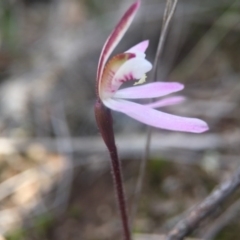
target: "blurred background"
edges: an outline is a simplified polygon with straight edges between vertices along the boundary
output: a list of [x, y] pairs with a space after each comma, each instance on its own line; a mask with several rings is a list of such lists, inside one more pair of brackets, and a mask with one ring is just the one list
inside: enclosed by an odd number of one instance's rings
[[[95, 82], [98, 59], [102, 47], [106, 39], [124, 12], [133, 1], [89, 0], [0, 0], [0, 204], [0, 240], [73, 240], [77, 239], [92, 240], [118, 239], [121, 230], [110, 173], [109, 158], [96, 126], [93, 110], [95, 99]], [[177, 81], [185, 84], [185, 90], [179, 93], [187, 97], [186, 102], [175, 106], [167, 107], [162, 110], [178, 115], [201, 118], [210, 125], [210, 131], [200, 135], [174, 132], [154, 129], [149, 160], [138, 212], [134, 226], [134, 232], [140, 234], [147, 233], [149, 238], [155, 234], [164, 234], [174, 226], [182, 217], [184, 212], [206, 197], [217, 184], [229, 177], [240, 163], [240, 119], [240, 2], [232, 0], [180, 0], [172, 22], [162, 56], [159, 60], [158, 81]], [[146, 127], [122, 114], [114, 113], [114, 120], [117, 144], [122, 162], [124, 179], [129, 209], [134, 205], [133, 196], [141, 158], [146, 140]], [[142, 0], [142, 6], [129, 30], [115, 51], [122, 52], [144, 39], [150, 39], [150, 46], [147, 52], [147, 58], [153, 62], [156, 51], [165, 4], [165, 0]], [[239, 227], [240, 205], [239, 190], [225, 205], [218, 206], [210, 219], [192, 234], [196, 238], [227, 240], [240, 239]]]

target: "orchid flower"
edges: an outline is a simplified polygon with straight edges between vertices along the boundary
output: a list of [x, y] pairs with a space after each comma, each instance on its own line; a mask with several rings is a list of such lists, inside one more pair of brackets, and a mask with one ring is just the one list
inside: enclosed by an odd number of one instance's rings
[[184, 97], [171, 97], [146, 105], [142, 105], [125, 99], [135, 99], [156, 98], [165, 96], [169, 94], [174, 93], [183, 89], [185, 85], [175, 82], [156, 82], [120, 89], [121, 85], [125, 82], [129, 81], [138, 80], [134, 85], [145, 83], [146, 73], [152, 69], [152, 65], [146, 58], [145, 52], [149, 44], [148, 40], [142, 41], [128, 50], [113, 57], [108, 62], [108, 59], [112, 52], [123, 36], [130, 25], [140, 5], [140, 1], [137, 1], [130, 7], [108, 38], [102, 50], [99, 61], [97, 75], [97, 96], [106, 107], [115, 111], [121, 112], [141, 122], [151, 126], [163, 129], [178, 131], [200, 133], [208, 130], [208, 125], [202, 120], [195, 118], [190, 118], [177, 116], [162, 112], [155, 109], [156, 108], [179, 103], [183, 101]]
[[[175, 82], [157, 82], [139, 85], [144, 83], [146, 79], [146, 73], [152, 69], [152, 64], [146, 58], [145, 52], [149, 44], [148, 40], [143, 41], [123, 53], [118, 54], [109, 60], [108, 59], [115, 48], [129, 27], [140, 5], [140, 0], [138, 0], [130, 6], [106, 41], [101, 53], [98, 65], [97, 76], [97, 83], [96, 88], [97, 100], [95, 106], [95, 115], [98, 127], [110, 154], [112, 171], [115, 188], [116, 193], [123, 226], [124, 240], [131, 240], [131, 233], [128, 222], [128, 215], [125, 198], [123, 182], [121, 171], [121, 165], [118, 157], [117, 148], [115, 142], [111, 112], [111, 109], [125, 114], [145, 124], [159, 128], [171, 130], [200, 133], [205, 131], [209, 128], [206, 123], [199, 119], [182, 117], [164, 113], [155, 109], [156, 108], [179, 103], [183, 101], [184, 97], [170, 97], [162, 100], [158, 100], [152, 103], [143, 105], [125, 99], [158, 98], [181, 90], [184, 88], [183, 84]], [[133, 84], [140, 86], [136, 86], [120, 89], [121, 86], [124, 82], [138, 80]]]

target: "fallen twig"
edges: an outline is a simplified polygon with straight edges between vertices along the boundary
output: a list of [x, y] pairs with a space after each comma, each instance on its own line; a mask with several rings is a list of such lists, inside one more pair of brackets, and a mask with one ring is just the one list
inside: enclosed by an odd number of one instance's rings
[[[214, 150], [228, 148], [228, 149], [237, 147], [240, 142], [240, 136], [238, 130], [233, 132], [229, 132], [225, 134], [213, 134], [195, 135], [183, 133], [154, 133], [152, 138], [153, 140], [151, 147], [151, 151], [159, 152], [161, 150], [166, 151], [170, 149], [181, 149], [198, 151], [207, 150]], [[22, 152], [26, 151], [28, 147], [34, 144], [39, 144], [45, 147], [47, 150], [55, 152], [57, 151], [56, 140], [61, 144], [66, 144], [70, 139], [64, 137], [54, 138], [0, 138], [0, 154], [11, 154], [15, 152]], [[107, 151], [103, 144], [100, 137], [80, 137], [74, 138], [73, 136], [70, 140], [72, 145], [72, 149], [62, 149], [66, 152], [71, 151], [84, 154], [95, 153], [103, 153]], [[141, 134], [129, 135], [125, 134], [123, 135], [116, 135], [117, 143], [120, 149], [121, 149], [120, 154], [138, 154], [143, 151], [142, 147], [145, 141], [145, 134]], [[159, 140], [164, 137], [164, 142]]]
[[186, 217], [177, 224], [169, 234], [166, 238], [168, 240], [180, 240], [184, 239], [184, 237], [191, 233], [199, 224], [215, 210], [217, 206], [226, 200], [240, 185], [240, 166], [238, 169], [229, 180], [225, 181], [221, 184], [201, 203], [195, 207], [191, 210], [189, 212]]
[[213, 224], [207, 232], [206, 231], [203, 237], [204, 240], [210, 240], [215, 239], [216, 235], [226, 226], [232, 222], [230, 221], [232, 221], [239, 216], [240, 212], [240, 200], [238, 200], [227, 209], [226, 212], [221, 215]]

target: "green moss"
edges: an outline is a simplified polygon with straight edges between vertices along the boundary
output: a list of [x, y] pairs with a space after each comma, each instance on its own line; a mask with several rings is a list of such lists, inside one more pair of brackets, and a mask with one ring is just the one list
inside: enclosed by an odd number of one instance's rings
[[217, 235], [215, 239], [220, 240], [233, 240], [240, 239], [239, 225], [240, 227], [239, 223], [235, 222], [237, 223], [231, 223], [226, 227]]
[[147, 170], [149, 182], [152, 187], [159, 187], [159, 185], [164, 177], [169, 174], [173, 166], [172, 167], [172, 163], [169, 162], [164, 160], [164, 159], [157, 158], [155, 159], [150, 159], [152, 160], [148, 161]]
[[85, 0], [85, 2], [84, 3], [88, 10], [90, 14], [94, 16], [95, 14], [95, 16], [101, 14], [102, 10], [101, 8], [101, 4], [99, 4], [99, 1], [93, 0]]
[[26, 238], [26, 233], [23, 229], [19, 229], [17, 230], [16, 230], [10, 233], [5, 236], [6, 240], [25, 240]]
[[142, 233], [142, 229], [138, 226], [134, 226], [133, 233], [133, 234], [137, 234]]
[[34, 229], [37, 233], [41, 235], [45, 235], [52, 226], [53, 226], [54, 220], [52, 216], [48, 214], [46, 214], [41, 216], [36, 219], [34, 225]]
[[69, 210], [69, 214], [72, 218], [79, 219], [80, 218], [82, 214], [82, 210], [78, 207], [76, 206], [72, 206]]
[[14, 51], [16, 46], [17, 40], [17, 25], [16, 16], [14, 15], [14, 11], [12, 10], [12, 6], [5, 1], [0, 1], [0, 31], [3, 43], [4, 43], [5, 48], [6, 48], [10, 51]]

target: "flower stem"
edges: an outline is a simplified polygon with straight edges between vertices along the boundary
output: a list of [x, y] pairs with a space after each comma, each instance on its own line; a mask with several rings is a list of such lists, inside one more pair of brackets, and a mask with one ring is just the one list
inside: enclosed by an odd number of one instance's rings
[[100, 132], [105, 143], [109, 151], [111, 160], [111, 167], [114, 185], [115, 190], [117, 197], [118, 203], [118, 207], [120, 212], [123, 228], [124, 240], [131, 240], [131, 236], [130, 232], [128, 216], [125, 197], [124, 189], [123, 184], [122, 171], [121, 165], [119, 160], [114, 136], [112, 120], [111, 111], [102, 104], [101, 100], [98, 99], [95, 105], [95, 113], [96, 119]]
[[122, 175], [121, 170], [121, 166], [117, 153], [117, 149], [111, 152], [110, 151], [111, 160], [112, 174], [113, 178], [118, 201], [118, 205], [120, 212], [123, 226], [124, 234], [124, 238], [125, 240], [129, 240], [131, 239], [130, 234], [131, 236], [128, 221], [128, 217], [126, 203], [123, 185]]

